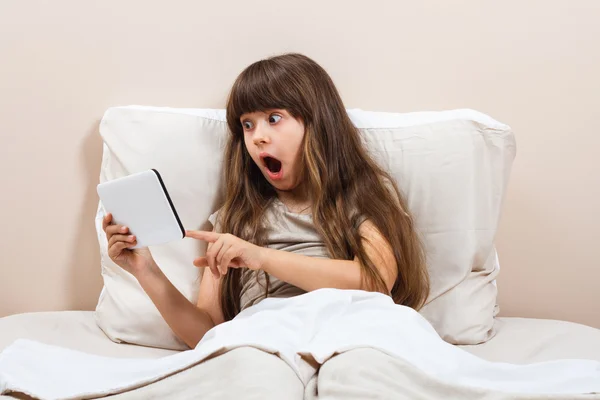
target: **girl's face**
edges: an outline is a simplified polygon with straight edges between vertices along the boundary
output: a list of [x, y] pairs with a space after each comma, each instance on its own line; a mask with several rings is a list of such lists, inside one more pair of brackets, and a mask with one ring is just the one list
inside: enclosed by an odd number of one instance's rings
[[301, 148], [305, 131], [303, 121], [293, 118], [285, 109], [274, 109], [243, 114], [240, 118], [243, 128], [245, 144], [247, 149], [253, 160], [260, 169], [265, 177], [278, 191], [290, 191], [296, 188], [301, 182], [302, 173], [299, 161], [302, 149]]

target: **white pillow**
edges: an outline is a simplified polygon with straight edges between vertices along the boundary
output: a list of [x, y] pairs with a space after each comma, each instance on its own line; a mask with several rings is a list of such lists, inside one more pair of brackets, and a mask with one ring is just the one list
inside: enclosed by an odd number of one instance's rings
[[[206, 218], [217, 206], [221, 171], [222, 151], [227, 133], [224, 110], [178, 110], [141, 107], [118, 107], [107, 110], [100, 124], [100, 133], [104, 141], [100, 183], [136, 172], [154, 168], [160, 172], [185, 229], [212, 229]], [[102, 229], [103, 214], [99, 205], [96, 224], [101, 254], [102, 273], [104, 284], [96, 309], [95, 317], [98, 325], [112, 340], [170, 349], [185, 349], [186, 345], [175, 336], [135, 278], [112, 262], [108, 256], [106, 236]], [[206, 250], [200, 242], [192, 240], [182, 240], [170, 244], [152, 247], [151, 251], [158, 264], [169, 279], [189, 300], [196, 302], [200, 280], [199, 269], [192, 265], [192, 260]]]
[[444, 340], [454, 344], [475, 344], [487, 341], [494, 335], [494, 318], [498, 311], [495, 279], [499, 271], [494, 241], [505, 191], [516, 150], [514, 136], [509, 127], [473, 110], [455, 110], [442, 112], [425, 112], [409, 114], [350, 112], [351, 119], [363, 133], [363, 137], [372, 154], [394, 177], [407, 198], [409, 208], [422, 235], [426, 250], [431, 282], [431, 291], [428, 302], [421, 312], [433, 325]]
[[[497, 312], [495, 278], [497, 274], [494, 240], [504, 193], [515, 152], [514, 136], [508, 127], [477, 111], [465, 110], [403, 114], [370, 112], [354, 109], [347, 112], [361, 132], [365, 143], [378, 162], [392, 173], [404, 193], [424, 239], [432, 284], [431, 296], [422, 311], [444, 339], [455, 344], [471, 344], [483, 342], [493, 336], [494, 317]], [[210, 228], [206, 218], [220, 206], [221, 163], [227, 132], [224, 110], [179, 109], [131, 106], [110, 108], [101, 120], [100, 132], [104, 141], [104, 149], [100, 182], [152, 168], [160, 171], [186, 229]], [[106, 252], [106, 239], [101, 227], [102, 214], [99, 207], [96, 223], [100, 245], [104, 286], [96, 310], [96, 322], [112, 340], [172, 349], [186, 349], [185, 345], [177, 339], [133, 276], [123, 271], [110, 260]], [[189, 300], [195, 303], [198, 295], [199, 272], [191, 263], [205, 249], [195, 241], [181, 241], [176, 243], [150, 248], [157, 262], [166, 275]]]

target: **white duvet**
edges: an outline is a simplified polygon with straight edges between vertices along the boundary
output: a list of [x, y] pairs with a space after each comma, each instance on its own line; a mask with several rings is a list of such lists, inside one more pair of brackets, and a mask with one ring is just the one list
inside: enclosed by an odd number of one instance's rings
[[600, 362], [588, 360], [564, 360], [525, 365], [515, 365], [485, 361], [443, 341], [428, 322], [418, 313], [410, 308], [397, 305], [387, 296], [370, 292], [323, 289], [288, 299], [269, 298], [239, 314], [234, 320], [220, 325], [209, 331], [195, 349], [154, 360], [111, 358], [93, 355], [28, 340], [17, 340], [0, 354], [0, 393], [21, 392], [43, 399], [69, 399], [98, 397], [130, 390], [143, 386], [188, 368], [210, 357], [240, 346], [251, 346], [279, 355], [297, 374], [305, 385], [316, 372], [316, 367], [324, 363], [335, 354], [358, 348], [375, 348], [401, 360], [438, 381], [461, 386], [510, 393], [550, 395], [596, 393], [600, 392]]

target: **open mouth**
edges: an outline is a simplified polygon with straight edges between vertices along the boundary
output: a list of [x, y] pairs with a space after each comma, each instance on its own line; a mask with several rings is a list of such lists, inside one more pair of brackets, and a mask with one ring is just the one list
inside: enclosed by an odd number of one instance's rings
[[270, 179], [275, 180], [283, 179], [282, 178], [283, 173], [282, 168], [282, 162], [267, 153], [261, 153], [260, 156], [264, 165], [266, 172]]
[[280, 161], [272, 157], [268, 156], [263, 158], [264, 163], [267, 168], [271, 173], [276, 174], [280, 172], [281, 170], [282, 165]]

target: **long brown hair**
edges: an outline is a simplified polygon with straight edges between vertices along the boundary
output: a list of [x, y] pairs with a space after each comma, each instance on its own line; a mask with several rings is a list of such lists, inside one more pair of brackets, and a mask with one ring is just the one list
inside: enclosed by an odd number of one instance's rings
[[[396, 303], [419, 309], [424, 304], [429, 292], [429, 282], [423, 250], [412, 219], [408, 213], [406, 203], [392, 177], [374, 161], [363, 146], [360, 133], [349, 118], [340, 96], [327, 72], [313, 60], [301, 54], [289, 53], [258, 61], [247, 67], [237, 78], [228, 97], [226, 111], [228, 128], [230, 132], [225, 152], [225, 201], [219, 216], [221, 231], [230, 233], [252, 243], [262, 246], [266, 245], [266, 235], [262, 215], [277, 193], [264, 177], [246, 150], [240, 118], [241, 114], [272, 109], [286, 109], [293, 117], [302, 119], [305, 127], [302, 158], [304, 177], [312, 202], [312, 215], [316, 229], [322, 236], [331, 258], [351, 260], [356, 256], [360, 262], [364, 286], [376, 291], [389, 293], [382, 277], [373, 262], [366, 254], [356, 223], [360, 216], [371, 221], [391, 245], [397, 265], [397, 278], [390, 293]], [[221, 305], [226, 321], [240, 313], [241, 269], [229, 269], [221, 284]]]

